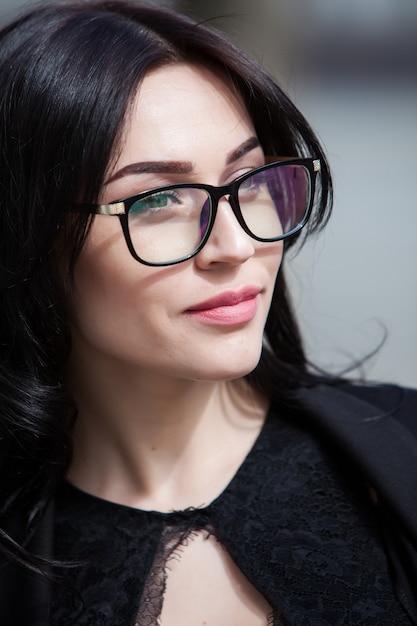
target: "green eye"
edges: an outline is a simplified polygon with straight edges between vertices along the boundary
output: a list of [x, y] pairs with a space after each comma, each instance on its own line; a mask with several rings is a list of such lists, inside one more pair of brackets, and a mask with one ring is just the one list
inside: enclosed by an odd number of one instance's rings
[[130, 210], [134, 212], [143, 212], [154, 209], [166, 208], [171, 198], [168, 194], [161, 194], [163, 193], [155, 195], [146, 197], [133, 203]]

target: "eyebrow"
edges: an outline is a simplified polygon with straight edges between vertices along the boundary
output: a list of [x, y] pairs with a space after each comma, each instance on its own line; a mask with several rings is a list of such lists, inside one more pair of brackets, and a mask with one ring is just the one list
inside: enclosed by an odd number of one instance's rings
[[231, 164], [239, 159], [249, 152], [256, 148], [260, 146], [260, 142], [256, 136], [252, 136], [237, 148], [229, 153], [226, 158], [226, 163], [227, 165]]
[[[106, 185], [125, 176], [144, 173], [171, 174], [188, 174], [192, 172], [193, 168], [193, 163], [189, 161], [144, 161], [130, 164], [113, 173], [110, 178], [106, 180]], [[238, 147], [226, 155], [226, 164], [229, 165], [236, 161], [252, 150], [260, 146], [258, 138], [254, 136], [244, 142]]]
[[126, 166], [115, 172], [110, 178], [106, 180], [106, 184], [107, 184], [128, 175], [145, 173], [180, 174], [187, 174], [191, 172], [193, 168], [193, 164], [188, 161], [148, 161], [144, 162], [133, 163]]

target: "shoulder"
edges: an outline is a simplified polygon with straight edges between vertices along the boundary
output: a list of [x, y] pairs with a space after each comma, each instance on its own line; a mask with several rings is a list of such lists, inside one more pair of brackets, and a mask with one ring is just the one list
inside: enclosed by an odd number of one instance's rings
[[380, 428], [385, 421], [389, 422], [392, 418], [417, 436], [417, 389], [406, 388], [395, 385], [382, 384], [372, 385], [347, 383], [340, 385], [322, 384], [300, 391], [299, 399], [304, 407], [318, 416], [326, 415], [334, 422], [350, 423], [356, 426], [380, 421]]
[[389, 384], [370, 385], [349, 384], [337, 390], [346, 395], [346, 398], [355, 399], [360, 401], [375, 409], [381, 418], [389, 416], [393, 417], [415, 435], [417, 436], [417, 389], [407, 388]]
[[307, 420], [329, 449], [348, 460], [351, 466], [358, 469], [368, 484], [372, 485], [387, 504], [417, 548], [417, 529], [415, 521], [417, 517], [417, 392], [394, 386], [379, 385], [372, 387], [346, 384], [342, 386], [318, 385], [300, 392], [300, 398]]
[[417, 408], [417, 389], [407, 388], [392, 384], [355, 384], [347, 384], [341, 388], [344, 392], [354, 396], [381, 408], [391, 410], [404, 407], [412, 410]]

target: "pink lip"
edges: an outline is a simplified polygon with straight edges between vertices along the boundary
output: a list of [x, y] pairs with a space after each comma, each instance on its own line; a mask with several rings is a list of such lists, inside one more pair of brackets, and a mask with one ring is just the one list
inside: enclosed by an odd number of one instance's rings
[[252, 320], [256, 313], [258, 306], [258, 296], [262, 289], [255, 287], [246, 287], [237, 291], [226, 291], [191, 307], [185, 312], [187, 315], [213, 324], [224, 325], [233, 325], [246, 323]]

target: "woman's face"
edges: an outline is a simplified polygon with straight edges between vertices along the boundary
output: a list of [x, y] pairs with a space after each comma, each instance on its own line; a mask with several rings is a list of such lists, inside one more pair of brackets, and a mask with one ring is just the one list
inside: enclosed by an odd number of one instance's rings
[[[263, 332], [276, 276], [282, 257], [282, 243], [260, 243], [253, 240], [241, 229], [226, 199], [221, 199], [211, 235], [205, 247], [193, 258], [180, 264], [166, 267], [148, 267], [134, 260], [126, 245], [118, 217], [97, 215], [77, 263], [75, 275], [76, 288], [72, 296], [73, 341], [72, 364], [82, 359], [88, 367], [122, 373], [135, 369], [138, 373], [192, 380], [220, 380], [240, 377], [251, 371], [259, 360]], [[224, 81], [204, 68], [186, 65], [173, 65], [150, 72], [140, 86], [132, 113], [128, 120], [117, 161], [109, 173], [100, 198], [100, 203], [107, 203], [150, 189], [173, 183], [192, 182], [223, 185], [264, 162], [264, 155], [257, 141], [252, 122], [240, 99]]]

